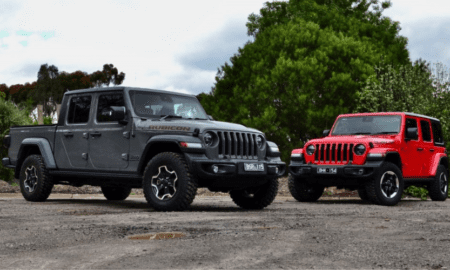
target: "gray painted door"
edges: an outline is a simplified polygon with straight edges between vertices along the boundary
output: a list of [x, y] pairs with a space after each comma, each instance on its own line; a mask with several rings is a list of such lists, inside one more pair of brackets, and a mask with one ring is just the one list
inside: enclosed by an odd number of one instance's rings
[[55, 141], [55, 157], [57, 165], [59, 169], [86, 168], [88, 163], [88, 148], [89, 146], [88, 127], [90, 115], [92, 99], [92, 95], [88, 95], [78, 95], [70, 98], [67, 105], [68, 107], [66, 115], [59, 117], [65, 117], [64, 126], [58, 126]]
[[89, 152], [90, 160], [94, 168], [108, 170], [108, 171], [125, 169], [128, 165], [130, 141], [130, 129], [131, 123], [124, 125], [109, 118], [108, 109], [110, 106], [114, 106], [118, 107], [125, 106], [123, 92], [108, 92], [98, 93], [96, 100], [95, 114], [94, 119], [93, 130], [90, 134], [90, 141]]

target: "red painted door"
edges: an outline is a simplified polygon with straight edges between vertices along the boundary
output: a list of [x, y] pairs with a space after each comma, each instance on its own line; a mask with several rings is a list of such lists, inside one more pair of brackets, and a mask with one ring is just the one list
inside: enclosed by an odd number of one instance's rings
[[[423, 158], [423, 146], [420, 140], [420, 136], [418, 136], [418, 131], [416, 138], [408, 141], [404, 140], [400, 153], [401, 158], [402, 162], [402, 169], [403, 177], [408, 178], [420, 178], [421, 176]], [[405, 127], [403, 133], [403, 139], [406, 135], [407, 128], [418, 128], [417, 118], [408, 116], [405, 120]]]
[[420, 119], [420, 127], [421, 147], [419, 147], [423, 149], [422, 157], [423, 155], [422, 163], [421, 176], [424, 177], [430, 177], [431, 175], [431, 170], [432, 160], [435, 149], [434, 150], [434, 145], [432, 141], [431, 132], [430, 121], [427, 119]]

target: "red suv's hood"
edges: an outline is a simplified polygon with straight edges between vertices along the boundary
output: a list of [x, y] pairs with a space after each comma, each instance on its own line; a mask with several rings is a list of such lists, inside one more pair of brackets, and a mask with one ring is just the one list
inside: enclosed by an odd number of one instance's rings
[[395, 138], [395, 135], [350, 135], [348, 136], [328, 136], [323, 138], [310, 140], [307, 144], [328, 143], [362, 143], [366, 142], [367, 143], [372, 142], [376, 144], [380, 144], [393, 143]]

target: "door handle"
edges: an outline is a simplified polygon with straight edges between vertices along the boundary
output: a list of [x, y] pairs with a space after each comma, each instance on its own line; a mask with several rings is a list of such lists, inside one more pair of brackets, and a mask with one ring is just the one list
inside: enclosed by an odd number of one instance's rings
[[91, 133], [91, 136], [94, 137], [100, 137], [101, 135], [102, 134], [98, 132], [95, 132]]
[[66, 137], [72, 137], [75, 135], [71, 132], [65, 132], [64, 135]]
[[423, 148], [417, 148], [417, 151], [423, 151]]
[[434, 152], [436, 150], [432, 149], [429, 149], [430, 152]]

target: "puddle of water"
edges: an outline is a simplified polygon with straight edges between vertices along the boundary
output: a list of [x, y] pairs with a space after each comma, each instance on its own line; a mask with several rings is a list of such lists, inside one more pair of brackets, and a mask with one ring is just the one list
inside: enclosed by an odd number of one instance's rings
[[185, 234], [180, 232], [162, 232], [160, 233], [154, 233], [148, 234], [134, 235], [128, 236], [128, 239], [131, 240], [165, 240], [177, 238], [181, 238], [185, 236]]

